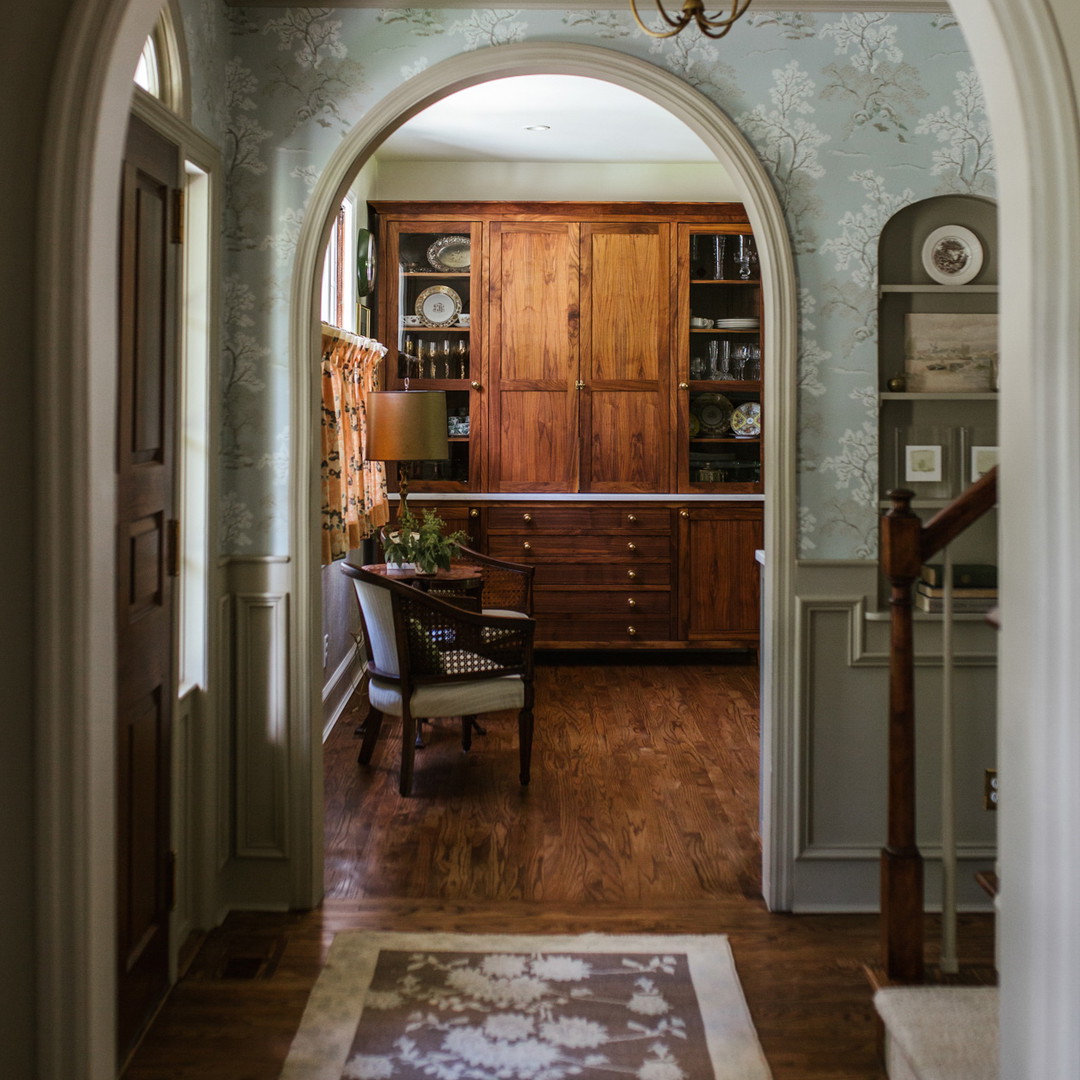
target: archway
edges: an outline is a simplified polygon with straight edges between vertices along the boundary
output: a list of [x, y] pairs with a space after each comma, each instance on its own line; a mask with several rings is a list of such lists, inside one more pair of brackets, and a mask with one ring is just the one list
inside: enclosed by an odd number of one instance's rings
[[[318, 349], [318, 328], [310, 313], [317, 311], [322, 253], [336, 209], [353, 179], [381, 142], [396, 127], [442, 97], [478, 83], [510, 76], [536, 74], [584, 75], [622, 86], [660, 105], [701, 138], [738, 184], [762, 254], [761, 271], [765, 301], [764, 333], [772, 363], [763, 409], [776, 419], [767, 426], [764, 453], [771, 466], [765, 505], [765, 544], [762, 715], [763, 838], [766, 899], [773, 909], [788, 909], [786, 871], [793, 858], [793, 835], [771, 826], [788, 820], [792, 785], [773, 781], [787, 771], [787, 749], [793, 744], [782, 696], [784, 659], [793, 652], [788, 628], [794, 625], [789, 577], [795, 552], [795, 408], [797, 321], [794, 263], [782, 209], [763, 164], [732, 120], [708, 99], [671, 74], [637, 59], [591, 46], [537, 43], [503, 46], [457, 56], [430, 67], [383, 99], [351, 132], [331, 158], [314, 189], [298, 242], [292, 293], [291, 324], [292, 424], [297, 436], [293, 444], [294, 516], [293, 551], [297, 561], [292, 631], [298, 657], [313, 655], [318, 616], [317, 458], [308, 452], [314, 441], [319, 402], [314, 367], [308, 360]], [[295, 702], [298, 716], [306, 699], [314, 717], [319, 688], [312, 684], [313, 663], [301, 672], [299, 663], [292, 677], [301, 697]], [[317, 731], [310, 732], [312, 791], [320, 791], [321, 765]], [[310, 506], [307, 517], [298, 510]]]

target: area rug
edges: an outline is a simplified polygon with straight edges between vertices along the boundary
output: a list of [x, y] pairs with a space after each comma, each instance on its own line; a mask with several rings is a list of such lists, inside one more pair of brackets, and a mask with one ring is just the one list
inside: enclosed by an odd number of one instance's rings
[[725, 936], [499, 935], [350, 932], [338, 934], [312, 993], [280, 1080], [607, 1080], [770, 1080], [768, 1070], [737, 977]]

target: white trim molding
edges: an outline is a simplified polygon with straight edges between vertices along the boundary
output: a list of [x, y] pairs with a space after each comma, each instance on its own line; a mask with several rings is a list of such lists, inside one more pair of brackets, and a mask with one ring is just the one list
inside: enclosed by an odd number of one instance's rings
[[[491, 47], [462, 54], [426, 68], [378, 102], [342, 141], [315, 185], [298, 239], [291, 295], [291, 343], [293, 451], [292, 470], [294, 518], [292, 541], [296, 560], [293, 620], [294, 712], [317, 715], [318, 699], [311, 673], [317, 670], [318, 584], [319, 556], [317, 450], [319, 399], [317, 389], [318, 293], [322, 254], [334, 211], [353, 179], [384, 138], [404, 121], [448, 94], [486, 81], [524, 74], [586, 75], [624, 87], [664, 107], [708, 145], [739, 188], [758, 243], [765, 304], [764, 334], [770, 342], [771, 364], [764, 407], [770, 418], [764, 452], [771, 463], [770, 489], [765, 501], [764, 640], [763, 726], [767, 731], [762, 769], [765, 780], [764, 842], [768, 904], [776, 910], [789, 906], [787, 874], [795, 856], [794, 837], [785, 830], [772, 831], [771, 822], [787, 818], [791, 786], [784, 779], [795, 766], [789, 755], [792, 728], [791, 673], [793, 610], [791, 584], [795, 553], [794, 472], [796, 397], [797, 296], [793, 257], [785, 219], [769, 176], [760, 159], [733, 121], [715, 104], [668, 71], [636, 58], [593, 46], [538, 42]], [[322, 780], [316, 732], [312, 730], [307, 768], [313, 790]]]

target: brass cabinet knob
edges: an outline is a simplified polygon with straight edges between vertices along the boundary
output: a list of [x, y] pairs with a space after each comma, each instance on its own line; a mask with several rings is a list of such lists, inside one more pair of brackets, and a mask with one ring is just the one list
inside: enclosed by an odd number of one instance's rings
[[632, 626], [628, 626], [627, 631], [629, 636], [636, 636], [637, 632], [636, 628]]
[[628, 514], [627, 519], [628, 523], [633, 524], [637, 523], [638, 519], [636, 515], [632, 514]]
[[469, 512], [470, 518], [478, 518], [480, 515], [480, 511], [476, 508], [472, 508]]
[[523, 549], [526, 551], [532, 551], [531, 543], [527, 541], [523, 541]]
[[632, 553], [637, 550], [637, 546], [633, 542], [627, 543], [627, 550]]
[[632, 597], [628, 599], [628, 606], [633, 609], [637, 607], [637, 601]]
[[689, 518], [689, 511], [686, 509], [681, 509], [679, 512], [681, 518]]
[[683, 390], [689, 390], [689, 382], [680, 382], [678, 385], [678, 389]]
[[472, 389], [477, 390], [481, 390], [481, 384], [477, 381], [472, 381], [471, 384]]
[[531, 523], [533, 519], [531, 514], [527, 513], [522, 515], [522, 519], [526, 524]]
[[637, 576], [638, 576], [637, 571], [631, 569], [627, 571], [627, 575], [630, 580], [636, 580]]

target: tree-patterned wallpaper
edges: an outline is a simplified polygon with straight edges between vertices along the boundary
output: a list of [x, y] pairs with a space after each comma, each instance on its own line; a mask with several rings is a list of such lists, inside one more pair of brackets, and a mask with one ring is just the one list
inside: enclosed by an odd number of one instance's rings
[[290, 281], [296, 242], [311, 190], [333, 150], [365, 111], [403, 80], [452, 55], [511, 42], [567, 40], [629, 53], [673, 72], [721, 106], [744, 131], [771, 173], [787, 217], [800, 287], [798, 487], [801, 556], [813, 559], [873, 558], [876, 554], [876, 252], [880, 229], [897, 208], [943, 192], [995, 195], [994, 155], [980, 87], [956, 19], [943, 14], [750, 12], [723, 41], [712, 42], [690, 30], [662, 42], [640, 33], [628, 11], [398, 10], [304, 8], [224, 9], [219, 0], [181, 0], [192, 64], [194, 121], [224, 148], [226, 175], [226, 268], [222, 387], [222, 545], [225, 553], [280, 554], [288, 548], [289, 377], [287, 353]]

